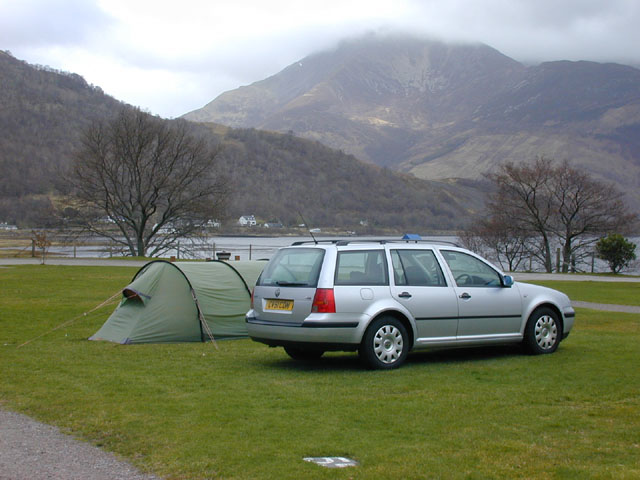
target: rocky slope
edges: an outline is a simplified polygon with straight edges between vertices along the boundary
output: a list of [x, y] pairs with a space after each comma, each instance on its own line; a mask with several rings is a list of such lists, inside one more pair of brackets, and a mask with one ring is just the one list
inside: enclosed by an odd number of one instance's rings
[[640, 70], [623, 65], [564, 61], [525, 66], [485, 45], [449, 45], [434, 41], [402, 36], [368, 36], [342, 43], [332, 50], [310, 55], [269, 78], [222, 94], [200, 110], [186, 114], [185, 118], [196, 121], [214, 121], [237, 127], [252, 127], [293, 133], [350, 153], [363, 160], [411, 173], [425, 179], [478, 178], [504, 161], [525, 161], [540, 155], [573, 162], [602, 178], [614, 182], [629, 193], [631, 203], [640, 211]]

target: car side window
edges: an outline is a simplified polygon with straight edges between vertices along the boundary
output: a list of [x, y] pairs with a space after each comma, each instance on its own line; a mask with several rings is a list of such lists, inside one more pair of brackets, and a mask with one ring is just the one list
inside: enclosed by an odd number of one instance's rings
[[432, 250], [397, 249], [391, 251], [391, 255], [394, 274], [395, 285], [424, 286], [432, 286], [437, 287], [446, 286], [446, 282], [439, 264]]
[[441, 252], [454, 276], [457, 285], [465, 287], [501, 287], [502, 283], [499, 273], [488, 265], [475, 257], [462, 252], [445, 250]]
[[338, 253], [337, 260], [335, 278], [335, 285], [388, 285], [387, 266], [383, 250], [378, 250], [366, 251], [360, 250], [358, 251], [342, 251]]

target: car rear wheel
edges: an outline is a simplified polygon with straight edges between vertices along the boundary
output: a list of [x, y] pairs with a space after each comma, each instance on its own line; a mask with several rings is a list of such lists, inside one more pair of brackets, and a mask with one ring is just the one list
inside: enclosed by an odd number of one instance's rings
[[359, 353], [360, 357], [367, 367], [374, 369], [391, 369], [399, 367], [405, 360], [407, 356], [409, 348], [407, 331], [403, 324], [396, 318], [384, 316], [374, 320], [369, 326], [366, 331], [359, 349]]
[[307, 361], [316, 360], [320, 358], [324, 354], [323, 350], [308, 349], [304, 349], [296, 347], [284, 347], [285, 352], [293, 359], [298, 360]]
[[546, 354], [553, 353], [558, 347], [562, 335], [560, 322], [557, 313], [549, 308], [544, 307], [536, 310], [532, 313], [528, 320], [525, 332], [524, 341], [525, 346], [529, 353], [534, 354]]

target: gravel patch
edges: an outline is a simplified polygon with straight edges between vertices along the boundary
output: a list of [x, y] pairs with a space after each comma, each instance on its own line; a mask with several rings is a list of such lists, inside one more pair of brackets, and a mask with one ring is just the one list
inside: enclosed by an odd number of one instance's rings
[[126, 462], [120, 460], [112, 454], [63, 434], [56, 428], [36, 421], [24, 415], [0, 409], [0, 480], [159, 480], [159, 477], [143, 474]]

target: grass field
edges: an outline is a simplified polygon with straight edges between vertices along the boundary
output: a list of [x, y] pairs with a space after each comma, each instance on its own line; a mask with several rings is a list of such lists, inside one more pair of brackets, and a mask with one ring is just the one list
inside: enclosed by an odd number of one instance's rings
[[568, 281], [534, 281], [528, 282], [542, 285], [562, 291], [569, 296], [571, 300], [584, 301], [590, 302], [640, 306], [640, 277], [637, 282], [627, 283], [629, 282], [606, 282], [588, 281], [584, 282]]
[[[247, 340], [218, 342], [218, 350], [210, 343], [126, 346], [86, 341], [108, 317], [113, 307], [88, 315], [19, 349], [15, 346], [91, 309], [126, 284], [136, 271], [135, 267], [66, 267], [45, 265], [1, 268], [2, 304], [0, 311], [0, 405], [31, 416], [124, 457], [142, 469], [169, 478], [304, 479], [389, 478], [517, 478], [640, 479], [640, 315], [604, 313], [579, 309], [573, 333], [552, 356], [523, 356], [517, 348], [480, 349], [412, 354], [403, 369], [386, 372], [362, 370], [355, 354], [334, 353], [313, 364], [295, 363], [280, 349], [271, 349]], [[332, 471], [303, 461], [305, 456], [346, 456], [361, 462], [358, 467]]]

